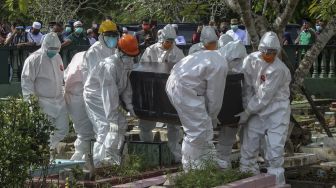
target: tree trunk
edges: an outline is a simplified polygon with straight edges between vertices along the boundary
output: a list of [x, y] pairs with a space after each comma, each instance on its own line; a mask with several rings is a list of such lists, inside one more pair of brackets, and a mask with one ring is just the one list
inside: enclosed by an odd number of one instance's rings
[[304, 79], [310, 71], [311, 67], [318, 56], [323, 49], [331, 38], [335, 35], [336, 31], [336, 16], [333, 16], [333, 17], [328, 23], [320, 35], [319, 34], [316, 41], [313, 45], [307, 52], [301, 62], [298, 68], [295, 72], [294, 76], [295, 80], [294, 87], [298, 87], [302, 86]]
[[251, 6], [249, 2], [250, 1], [242, 0], [238, 0], [239, 5], [241, 9], [241, 17], [243, 18], [245, 26], [247, 29], [249, 36], [250, 34], [251, 39], [251, 43], [254, 51], [257, 50], [259, 42], [259, 37], [256, 31], [256, 30], [253, 17], [252, 18]]

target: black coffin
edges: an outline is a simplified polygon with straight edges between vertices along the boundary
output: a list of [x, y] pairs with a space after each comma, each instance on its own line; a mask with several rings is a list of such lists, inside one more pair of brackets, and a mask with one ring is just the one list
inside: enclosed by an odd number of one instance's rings
[[[133, 92], [133, 100], [134, 110], [137, 116], [141, 119], [169, 123], [179, 123], [179, 119], [175, 109], [171, 104], [165, 91], [166, 80], [168, 79], [171, 66], [163, 64], [153, 63], [146, 63], [137, 66], [132, 72], [130, 76]], [[242, 102], [242, 88], [243, 74], [229, 74], [227, 77], [225, 92], [222, 108], [218, 118], [223, 125], [236, 124], [239, 119], [233, 116], [243, 111]]]

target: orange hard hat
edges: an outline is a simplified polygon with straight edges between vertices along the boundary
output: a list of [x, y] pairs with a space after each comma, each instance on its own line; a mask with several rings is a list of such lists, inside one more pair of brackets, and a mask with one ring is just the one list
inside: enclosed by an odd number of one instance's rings
[[137, 39], [133, 36], [129, 34], [124, 34], [118, 41], [118, 49], [122, 51], [124, 53], [129, 56], [137, 56], [140, 52], [138, 45], [138, 43]]

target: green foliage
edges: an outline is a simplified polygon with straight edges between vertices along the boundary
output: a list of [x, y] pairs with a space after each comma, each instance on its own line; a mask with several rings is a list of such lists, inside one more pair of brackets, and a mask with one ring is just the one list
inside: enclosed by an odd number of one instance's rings
[[191, 170], [188, 172], [183, 172], [179, 175], [174, 178], [175, 183], [175, 187], [178, 188], [184, 188], [205, 187], [203, 188], [210, 187], [214, 187], [227, 184], [231, 182], [232, 182], [252, 176], [252, 174], [248, 173], [242, 173], [237, 169], [232, 169], [224, 170], [218, 169], [218, 167], [212, 162], [205, 162], [204, 167], [198, 170]]
[[0, 187], [22, 187], [25, 181], [30, 178], [29, 170], [41, 167], [46, 170], [49, 164], [49, 136], [52, 130], [52, 128], [45, 114], [42, 113], [38, 105], [37, 99], [32, 97], [30, 103], [24, 102], [22, 98], [14, 98], [14, 97], [7, 100], [0, 101], [0, 168]]
[[99, 176], [106, 177], [116, 176], [127, 177], [131, 177], [140, 175], [145, 171], [150, 169], [154, 169], [156, 167], [150, 166], [150, 165], [146, 163], [146, 161], [143, 156], [132, 155], [128, 155], [130, 156], [120, 165], [115, 165], [111, 167], [106, 168], [102, 173], [99, 173]]
[[313, 0], [308, 9], [309, 11], [310, 16], [314, 17], [318, 19], [329, 20], [332, 16], [336, 15], [336, 0]]

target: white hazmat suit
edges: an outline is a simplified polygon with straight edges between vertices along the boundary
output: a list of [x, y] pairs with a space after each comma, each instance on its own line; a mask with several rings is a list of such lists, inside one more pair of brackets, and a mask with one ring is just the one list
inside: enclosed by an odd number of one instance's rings
[[210, 42], [218, 41], [218, 36], [217, 36], [215, 31], [212, 27], [208, 26], [202, 28], [200, 39], [200, 43], [195, 44], [191, 46], [189, 50], [188, 55], [190, 55], [199, 51], [205, 50], [205, 49], [204, 45]]
[[[126, 115], [121, 103], [122, 101], [125, 105], [127, 110], [134, 114], [132, 102], [132, 90], [129, 78], [129, 76], [133, 66], [133, 58], [127, 56], [117, 50], [115, 55], [112, 56], [105, 59], [95, 66], [89, 76], [84, 88], [84, 97], [89, 113], [94, 114], [92, 121], [98, 125], [97, 130], [95, 130], [97, 142], [94, 145], [94, 163], [97, 165], [104, 160], [109, 163], [116, 164], [120, 164], [121, 160], [121, 156], [120, 156], [125, 134], [127, 129]], [[105, 119], [108, 123], [106, 126], [105, 122], [101, 123], [101, 119]]]
[[218, 47], [221, 48], [223, 47], [230, 42], [234, 41], [233, 40], [233, 39], [230, 35], [224, 34], [222, 35], [221, 35], [218, 41]]
[[[268, 173], [276, 175], [277, 184], [284, 184], [285, 182], [283, 165], [284, 161], [284, 147], [287, 135], [290, 118], [290, 103], [289, 98], [290, 94], [289, 85], [291, 81], [291, 75], [289, 70], [280, 59], [276, 57], [273, 63], [267, 63], [263, 59], [260, 52], [254, 52], [245, 58], [243, 65], [243, 70], [245, 78], [244, 89], [244, 100], [246, 104], [245, 111], [240, 115], [241, 121], [248, 120], [245, 126], [243, 136], [244, 141], [241, 150], [241, 154], [240, 167], [242, 171], [250, 171], [258, 175], [259, 171], [257, 163], [257, 159], [259, 151], [259, 146], [260, 140], [265, 139], [266, 145], [266, 158], [269, 163]], [[280, 43], [277, 35], [273, 32], [267, 32], [260, 41], [259, 50], [275, 49], [279, 53], [281, 49]]]
[[[219, 50], [221, 54], [226, 60], [228, 62], [229, 72], [238, 73], [242, 73], [242, 66], [244, 58], [247, 56], [245, 46], [238, 41], [232, 41], [232, 38], [226, 34], [222, 35], [222, 42], [219, 43], [223, 46]], [[231, 156], [232, 147], [236, 140], [236, 135], [239, 129], [237, 126], [221, 126], [219, 132], [218, 139], [218, 143], [216, 146], [219, 162], [219, 166], [222, 168], [227, 168], [231, 167], [230, 154]], [[221, 44], [223, 41], [223, 37], [227, 36], [232, 42], [228, 42], [226, 45]], [[239, 140], [242, 142], [242, 139]]]
[[98, 41], [93, 44], [86, 52], [84, 56], [83, 68], [82, 68], [84, 84], [86, 80], [88, 75], [91, 71], [98, 63], [106, 58], [111, 56], [115, 53], [116, 49], [117, 48], [110, 48], [106, 46], [103, 35], [99, 35]]
[[90, 153], [90, 142], [94, 137], [93, 125], [88, 117], [85, 107], [83, 96], [84, 85], [83, 81], [82, 70], [83, 59], [86, 52], [80, 52], [75, 55], [65, 71], [64, 78], [65, 76], [65, 98], [69, 114], [73, 122], [74, 129], [76, 134], [77, 134], [77, 138], [74, 144], [75, 148], [75, 152], [71, 159], [72, 160], [85, 160], [85, 154]]
[[[163, 45], [164, 40], [171, 39], [176, 39], [176, 34], [175, 29], [171, 26], [173, 25], [167, 24], [161, 31], [159, 38], [159, 42], [148, 47], [146, 49], [139, 62], [165, 63], [169, 63], [173, 65], [182, 59], [184, 55], [181, 49], [179, 49], [174, 43], [171, 49], [167, 50], [164, 49], [162, 43]], [[180, 136], [180, 126], [176, 125], [168, 124], [167, 127], [168, 146], [175, 157], [175, 161], [178, 162], [181, 160], [181, 145], [179, 144]], [[140, 138], [142, 141], [151, 142], [153, 141], [153, 135], [152, 130], [156, 127], [156, 122], [149, 121], [145, 120], [140, 120], [139, 124], [140, 134]]]
[[52, 125], [55, 129], [50, 136], [50, 149], [55, 150], [60, 141], [62, 141], [69, 131], [69, 125], [63, 89], [63, 63], [61, 57], [58, 53], [61, 47], [61, 44], [56, 33], [53, 32], [46, 35], [43, 41], [40, 49], [30, 55], [25, 61], [21, 77], [22, 83], [21, 81], [22, 92], [25, 100], [29, 100], [29, 95], [34, 95], [38, 97], [39, 105], [44, 113], [47, 115]]
[[204, 161], [212, 158], [216, 159], [216, 156], [213, 141], [213, 126], [216, 126], [217, 122], [217, 117], [220, 111], [222, 104], [228, 67], [225, 61], [217, 51], [210, 51], [206, 50], [188, 56], [183, 59], [174, 66], [167, 81], [166, 90], [168, 96], [172, 104], [176, 109], [183, 127], [185, 134], [182, 145], [182, 162], [184, 170], [188, 171], [190, 169], [201, 168]]

